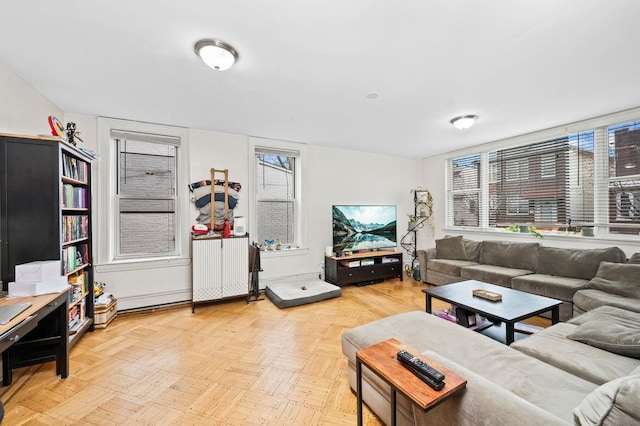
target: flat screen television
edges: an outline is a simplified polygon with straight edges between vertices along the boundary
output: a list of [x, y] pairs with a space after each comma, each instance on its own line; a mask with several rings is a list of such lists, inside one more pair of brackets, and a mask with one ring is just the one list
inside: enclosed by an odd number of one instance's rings
[[332, 209], [333, 221], [333, 251], [363, 251], [397, 247], [396, 210], [396, 205], [334, 205]]

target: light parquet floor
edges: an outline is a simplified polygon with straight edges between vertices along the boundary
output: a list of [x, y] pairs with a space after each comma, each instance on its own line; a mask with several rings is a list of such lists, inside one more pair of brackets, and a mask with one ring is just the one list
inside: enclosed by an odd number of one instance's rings
[[[341, 353], [341, 333], [347, 329], [397, 313], [424, 309], [424, 284], [406, 278], [362, 287], [343, 286], [343, 297], [308, 305], [280, 310], [267, 300], [247, 304], [242, 300], [198, 306], [194, 315], [189, 305], [140, 313], [120, 315], [105, 329], [85, 334], [72, 349], [70, 355], [70, 376], [64, 380], [56, 376], [54, 362], [15, 370], [13, 384], [0, 392], [6, 411], [3, 425], [352, 425], [356, 422], [356, 398], [349, 388], [346, 357]], [[365, 407], [364, 424], [379, 425], [381, 421]]]

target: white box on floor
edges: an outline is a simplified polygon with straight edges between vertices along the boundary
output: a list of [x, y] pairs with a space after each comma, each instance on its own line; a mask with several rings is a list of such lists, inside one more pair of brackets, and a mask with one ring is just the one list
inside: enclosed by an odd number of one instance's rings
[[62, 270], [60, 260], [48, 260], [46, 261], [36, 261], [18, 265], [15, 266], [15, 282], [43, 282], [60, 277]]
[[65, 289], [68, 285], [66, 276], [60, 276], [44, 281], [20, 282], [10, 282], [8, 288], [10, 298], [11, 297], [35, 296], [39, 295], [59, 292]]

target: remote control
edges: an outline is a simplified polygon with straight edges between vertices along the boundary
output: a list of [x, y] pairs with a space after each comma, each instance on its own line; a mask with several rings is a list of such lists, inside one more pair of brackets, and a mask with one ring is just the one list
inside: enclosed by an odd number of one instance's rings
[[435, 390], [440, 390], [445, 386], [445, 382], [444, 381], [438, 382], [433, 381], [430, 377], [421, 373], [421, 372], [414, 368], [409, 366], [410, 365], [403, 364], [406, 368], [423, 381]]
[[437, 383], [441, 382], [445, 379], [445, 375], [442, 373], [416, 357], [412, 354], [405, 350], [398, 351], [397, 358], [398, 360], [405, 365], [410, 367], [414, 370], [430, 378], [433, 382]]

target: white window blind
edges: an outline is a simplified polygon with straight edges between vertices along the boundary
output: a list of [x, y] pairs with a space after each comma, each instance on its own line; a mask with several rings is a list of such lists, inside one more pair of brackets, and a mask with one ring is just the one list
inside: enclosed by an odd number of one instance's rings
[[607, 225], [611, 234], [625, 234], [638, 235], [640, 231], [640, 121], [635, 121], [609, 126], [607, 130], [607, 146], [606, 167], [601, 168], [603, 174], [608, 172], [608, 200], [601, 207], [599, 217], [608, 218]]
[[478, 227], [480, 224], [480, 210], [481, 200], [480, 183], [481, 159], [479, 154], [452, 159], [449, 164], [450, 176], [448, 180], [448, 196], [447, 223], [454, 226], [463, 226]]
[[116, 193], [117, 237], [116, 258], [174, 255], [177, 251], [176, 242], [176, 225], [177, 221], [176, 210], [176, 182], [177, 152], [180, 138], [118, 131], [112, 130], [111, 135], [115, 141], [117, 152], [117, 186]]
[[567, 134], [544, 141], [453, 158], [448, 161], [447, 178], [447, 226], [475, 226], [490, 229], [504, 228], [513, 225], [535, 226], [541, 232], [580, 234], [582, 227], [595, 227], [597, 237], [622, 235], [627, 238], [640, 236], [640, 119], [616, 124], [599, 123], [595, 129]]
[[282, 244], [296, 244], [297, 238], [296, 232], [297, 210], [297, 192], [296, 181], [297, 165], [300, 155], [299, 151], [277, 149], [255, 146], [256, 163], [256, 197], [257, 235], [258, 241], [271, 240], [278, 241]]
[[493, 151], [488, 154], [490, 167], [496, 167], [496, 179], [489, 183], [490, 210], [489, 214], [489, 227], [504, 227], [514, 224], [529, 224], [543, 229], [554, 230], [582, 224], [593, 224], [593, 159], [594, 141], [593, 132], [581, 132], [542, 142], [511, 148]]

